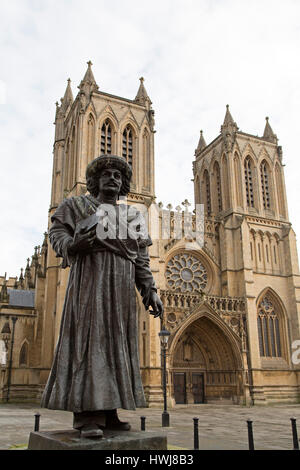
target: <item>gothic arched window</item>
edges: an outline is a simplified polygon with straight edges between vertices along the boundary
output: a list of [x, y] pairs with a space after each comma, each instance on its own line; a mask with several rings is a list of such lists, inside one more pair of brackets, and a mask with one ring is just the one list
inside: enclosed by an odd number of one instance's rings
[[22, 366], [27, 366], [28, 364], [28, 344], [25, 342], [24, 342], [21, 348], [19, 356], [19, 365]]
[[216, 162], [215, 161], [214, 167], [215, 181], [216, 185], [217, 203], [218, 211], [221, 212], [222, 210], [222, 202], [221, 185], [221, 181], [220, 168], [218, 163]]
[[253, 171], [251, 159], [252, 158], [248, 157], [245, 159], [244, 166], [245, 182], [246, 194], [247, 206], [250, 207], [254, 207], [254, 200], [253, 179]]
[[130, 166], [132, 166], [133, 156], [133, 133], [132, 129], [130, 125], [127, 125], [123, 132], [122, 147], [122, 155], [127, 161]]
[[281, 347], [280, 328], [280, 321], [275, 307], [268, 296], [269, 295], [265, 295], [262, 299], [258, 307], [258, 315], [257, 319], [258, 325], [258, 334], [259, 340], [260, 356], [269, 357], [281, 357], [282, 355]]
[[207, 214], [210, 214], [211, 212], [211, 205], [210, 186], [210, 182], [209, 175], [207, 170], [205, 170], [203, 175], [204, 183], [204, 189], [206, 197], [205, 199], [206, 201], [206, 208]]
[[270, 189], [269, 185], [270, 183], [269, 178], [269, 174], [267, 162], [264, 160], [261, 164], [260, 168], [261, 176], [261, 188], [263, 201], [263, 205], [264, 209], [270, 209], [271, 205], [270, 204]]
[[101, 154], [111, 154], [112, 152], [112, 127], [109, 119], [106, 119], [103, 124], [101, 128]]

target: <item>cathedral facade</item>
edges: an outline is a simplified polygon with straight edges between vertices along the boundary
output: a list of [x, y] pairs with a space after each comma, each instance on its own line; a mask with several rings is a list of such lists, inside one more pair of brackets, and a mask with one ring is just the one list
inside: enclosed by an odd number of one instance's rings
[[[167, 388], [169, 405], [203, 403], [264, 404], [274, 402], [300, 402], [300, 365], [293, 348], [300, 336], [300, 289], [298, 261], [295, 236], [288, 215], [281, 148], [267, 118], [263, 137], [254, 136], [240, 131], [227, 108], [220, 134], [207, 145], [201, 132], [193, 163], [194, 205], [185, 202], [175, 208], [156, 203], [154, 169], [154, 112], [142, 78], [136, 97], [132, 100], [102, 92], [96, 83], [90, 63], [74, 100], [69, 79], [64, 96], [56, 106], [51, 202], [48, 221], [64, 198], [86, 194], [85, 170], [88, 163], [101, 154], [115, 154], [124, 157], [133, 168], [133, 178], [127, 202], [144, 208], [147, 216], [155, 206], [155, 217], [148, 217], [150, 232], [157, 233], [149, 250], [152, 270], [165, 311], [163, 320], [159, 322], [146, 312], [137, 293], [141, 373], [148, 406], [162, 406], [161, 356], [159, 332], [163, 325], [170, 331], [167, 355]], [[50, 246], [46, 231], [42, 246], [37, 247], [24, 272], [17, 278], [1, 277], [0, 310], [0, 396], [2, 400], [39, 400], [50, 370], [58, 336], [68, 274]], [[197, 207], [204, 207], [203, 243], [199, 244], [195, 237]], [[193, 231], [175, 237], [176, 225], [184, 226], [187, 219]]]

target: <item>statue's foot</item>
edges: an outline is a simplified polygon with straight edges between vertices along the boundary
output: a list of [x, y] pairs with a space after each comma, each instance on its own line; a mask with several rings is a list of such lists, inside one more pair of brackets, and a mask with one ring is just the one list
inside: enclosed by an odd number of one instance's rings
[[101, 410], [95, 410], [93, 411], [74, 412], [73, 428], [79, 430], [81, 437], [90, 438], [103, 438], [103, 430], [105, 427], [105, 411]]
[[103, 430], [96, 424], [86, 424], [85, 426], [84, 424], [80, 430], [80, 436], [84, 438], [98, 438], [98, 439], [103, 437]]
[[111, 410], [106, 412], [106, 424], [105, 428], [111, 430], [116, 430], [129, 431], [131, 428], [129, 422], [123, 422], [118, 418], [117, 411], [115, 410]]
[[130, 424], [127, 422], [122, 422], [120, 421], [116, 423], [110, 423], [106, 425], [106, 429], [111, 430], [116, 430], [129, 431], [131, 428]]

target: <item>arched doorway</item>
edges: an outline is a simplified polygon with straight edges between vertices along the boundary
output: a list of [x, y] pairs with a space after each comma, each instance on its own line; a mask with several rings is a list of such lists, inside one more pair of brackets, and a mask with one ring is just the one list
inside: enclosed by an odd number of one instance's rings
[[174, 337], [173, 346], [170, 351], [171, 392], [176, 404], [184, 403], [188, 404], [207, 403], [215, 401], [228, 401], [238, 403], [242, 392], [242, 358], [237, 346], [219, 325], [206, 315], [203, 315], [191, 322]]

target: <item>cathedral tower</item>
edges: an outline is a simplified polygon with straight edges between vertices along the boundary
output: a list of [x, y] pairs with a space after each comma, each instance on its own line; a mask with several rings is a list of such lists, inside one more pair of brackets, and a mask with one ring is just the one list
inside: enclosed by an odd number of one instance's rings
[[144, 85], [144, 77], [140, 78], [140, 85], [136, 96], [134, 100], [122, 98], [101, 91], [95, 80], [91, 67], [93, 63], [89, 61], [86, 73], [79, 86], [79, 91], [74, 101], [69, 78], [65, 93], [60, 105], [57, 103], [55, 122], [55, 128], [53, 180], [50, 213], [52, 212], [65, 197], [86, 193], [85, 171], [88, 163], [101, 154], [115, 154], [124, 157], [132, 167], [133, 171], [131, 190], [128, 197], [129, 201], [139, 202], [149, 206], [154, 199], [154, 112], [151, 106], [151, 102]]
[[206, 219], [214, 221], [218, 226], [219, 246], [214, 248], [218, 258], [220, 282], [220, 296], [234, 297], [245, 297], [246, 306], [247, 348], [247, 365], [249, 369], [249, 390], [255, 403], [266, 400], [295, 399], [299, 396], [299, 365], [292, 364], [293, 342], [300, 337], [300, 309], [299, 305], [300, 293], [298, 260], [295, 237], [288, 215], [282, 157], [282, 150], [267, 118], [263, 135], [259, 137], [242, 132], [234, 121], [227, 105], [226, 112], [220, 135], [207, 145], [201, 132], [199, 143], [195, 152], [194, 171], [194, 182], [195, 202], [204, 204]]

